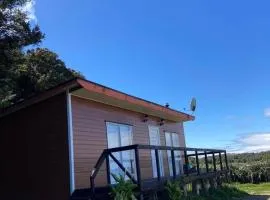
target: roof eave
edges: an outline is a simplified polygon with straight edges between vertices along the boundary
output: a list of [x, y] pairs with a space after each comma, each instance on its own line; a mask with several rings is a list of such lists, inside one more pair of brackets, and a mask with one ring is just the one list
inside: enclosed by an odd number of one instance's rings
[[195, 119], [195, 117], [186, 113], [181, 112], [140, 98], [124, 93], [102, 85], [83, 79], [79, 78], [75, 78], [59, 85], [44, 92], [36, 95], [21, 102], [13, 105], [7, 108], [2, 112], [0, 114], [0, 118], [22, 109], [31, 105], [47, 99], [58, 94], [65, 92], [70, 92], [78, 96], [82, 96], [85, 95], [81, 93], [83, 89], [87, 91], [90, 95], [90, 100], [98, 101], [98, 102], [122, 108], [129, 110], [162, 118], [163, 119], [177, 122], [180, 121], [191, 121]]
[[29, 106], [45, 100], [56, 95], [66, 92], [66, 91], [75, 90], [81, 87], [77, 81], [77, 78], [76, 78], [63, 83], [45, 91], [39, 94], [37, 94], [23, 101], [10, 106], [4, 109], [0, 114], [0, 118], [15, 112], [21, 109], [25, 108]]
[[102, 103], [121, 108], [137, 112], [154, 116], [159, 117], [163, 119], [177, 122], [180, 121], [191, 121], [195, 119], [195, 117], [186, 113], [181, 112], [149, 101], [130, 95], [108, 87], [86, 80], [82, 79], [76, 79], [81, 86], [81, 88], [73, 92], [74, 95], [84, 97], [88, 99]]

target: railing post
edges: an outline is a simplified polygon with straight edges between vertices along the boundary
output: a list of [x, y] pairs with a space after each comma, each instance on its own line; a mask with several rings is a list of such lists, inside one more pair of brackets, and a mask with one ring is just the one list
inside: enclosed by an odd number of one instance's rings
[[175, 180], [176, 176], [176, 170], [175, 161], [175, 157], [174, 150], [171, 150], [172, 163], [173, 177]]
[[227, 158], [227, 154], [225, 150], [224, 153], [225, 159], [226, 169], [229, 170], [228, 162]]
[[[135, 156], [136, 168], [137, 180], [138, 188], [140, 192], [140, 194], [142, 189], [141, 180], [141, 171], [140, 164], [139, 155], [138, 146], [136, 146], [134, 150], [135, 152]], [[140, 196], [141, 198], [141, 193]]]
[[221, 152], [219, 152], [219, 156], [220, 164], [220, 169], [223, 170], [222, 157]]
[[226, 171], [225, 175], [227, 182], [230, 182], [231, 175], [231, 171], [230, 173], [228, 163], [226, 149], [224, 152], [224, 156], [226, 168], [227, 171]]
[[94, 200], [95, 198], [95, 186], [94, 179], [91, 175], [90, 179], [91, 189], [92, 199]]
[[199, 163], [198, 152], [199, 151], [195, 150], [196, 160], [197, 170], [197, 174], [200, 175], [200, 168]]
[[185, 164], [185, 166], [186, 170], [185, 168], [187, 176], [189, 175], [188, 162], [189, 162], [187, 154], [187, 152], [188, 151], [184, 150]]
[[215, 152], [213, 152], [212, 155], [213, 155], [213, 159], [214, 171], [216, 171], [216, 163]]
[[160, 164], [159, 157], [159, 153], [158, 149], [155, 149], [155, 158], [156, 160], [157, 174], [158, 179], [159, 181], [161, 176], [160, 171]]
[[106, 154], [106, 164], [107, 176], [107, 180], [108, 186], [111, 182], [111, 181], [110, 178], [111, 180], [110, 170], [109, 155], [110, 154]]
[[207, 156], [207, 151], [204, 152], [205, 156], [205, 162], [206, 168], [206, 172], [209, 173], [208, 159]]

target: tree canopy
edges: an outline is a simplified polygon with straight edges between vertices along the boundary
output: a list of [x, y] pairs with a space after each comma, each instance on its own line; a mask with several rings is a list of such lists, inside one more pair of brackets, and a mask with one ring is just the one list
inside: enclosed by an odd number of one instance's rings
[[78, 76], [82, 76], [80, 73], [66, 67], [65, 63], [59, 58], [57, 54], [46, 48], [39, 48], [38, 46], [46, 36], [42, 33], [38, 25], [33, 25], [31, 24], [27, 14], [22, 8], [29, 0], [1, 0], [0, 3], [0, 107], [4, 107], [26, 98], [34, 94], [41, 92], [58, 84], [66, 81]]

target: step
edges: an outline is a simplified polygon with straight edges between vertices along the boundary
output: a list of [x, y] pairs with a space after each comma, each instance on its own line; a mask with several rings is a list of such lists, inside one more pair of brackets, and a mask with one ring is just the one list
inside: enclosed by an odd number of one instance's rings
[[[70, 199], [71, 200], [90, 200], [92, 195], [91, 194], [91, 189], [87, 188], [85, 189], [79, 189], [75, 190]], [[110, 195], [109, 196], [110, 190], [110, 188], [108, 187], [100, 187], [95, 189], [95, 200], [110, 200], [112, 199]]]

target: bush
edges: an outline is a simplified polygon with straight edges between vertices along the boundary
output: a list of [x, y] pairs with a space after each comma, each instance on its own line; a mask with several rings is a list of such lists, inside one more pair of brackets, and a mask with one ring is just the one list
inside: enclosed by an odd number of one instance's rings
[[114, 198], [114, 200], [136, 200], [136, 198], [134, 194], [134, 191], [136, 187], [136, 185], [132, 183], [133, 182], [129, 180], [125, 180], [125, 174], [123, 177], [122, 175], [118, 176], [114, 174], [112, 174], [113, 177], [117, 183], [116, 185], [112, 186], [112, 190], [111, 194]]
[[172, 181], [168, 181], [165, 187], [166, 190], [168, 194], [169, 200], [178, 200], [182, 199], [183, 193], [183, 192], [180, 188], [180, 182], [176, 181], [170, 182]]
[[259, 162], [255, 164], [245, 165], [241, 165], [235, 166], [235, 165], [230, 167], [231, 169], [230, 175], [231, 179], [233, 182], [246, 183], [254, 183], [256, 184], [270, 181], [270, 168], [269, 170], [270, 163]]

